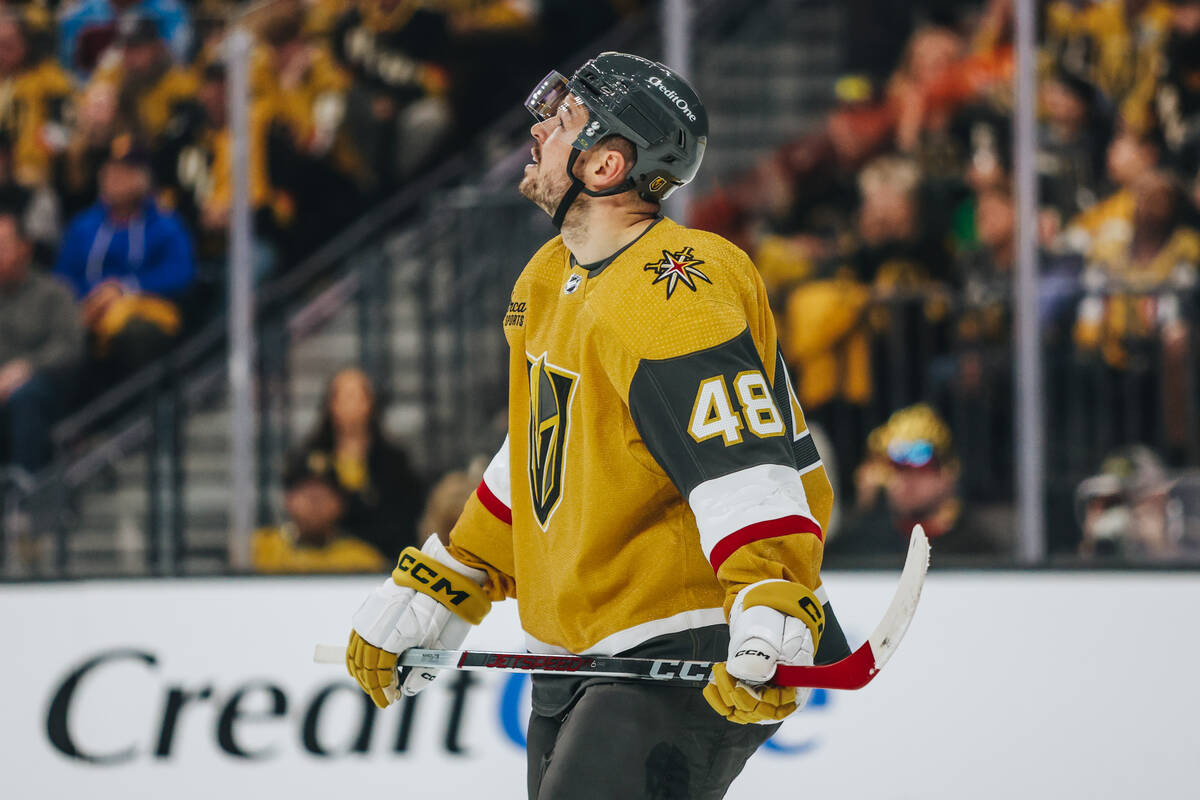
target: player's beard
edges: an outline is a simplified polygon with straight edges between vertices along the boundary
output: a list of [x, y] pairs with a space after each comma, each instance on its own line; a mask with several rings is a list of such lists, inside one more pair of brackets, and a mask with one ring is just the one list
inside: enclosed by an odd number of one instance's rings
[[570, 187], [571, 182], [564, 167], [557, 170], [544, 168], [545, 163], [536, 163], [534, 169], [525, 174], [519, 184], [518, 189], [520, 193], [548, 214], [553, 217], [562, 198]]

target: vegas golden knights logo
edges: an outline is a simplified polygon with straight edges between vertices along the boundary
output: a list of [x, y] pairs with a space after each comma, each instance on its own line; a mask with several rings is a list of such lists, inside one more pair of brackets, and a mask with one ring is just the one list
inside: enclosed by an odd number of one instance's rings
[[569, 416], [571, 402], [578, 375], [549, 363], [544, 352], [540, 357], [535, 358], [527, 354], [530, 416], [529, 443], [529, 473], [533, 510], [538, 523], [544, 530], [562, 498], [562, 486], [569, 430]]

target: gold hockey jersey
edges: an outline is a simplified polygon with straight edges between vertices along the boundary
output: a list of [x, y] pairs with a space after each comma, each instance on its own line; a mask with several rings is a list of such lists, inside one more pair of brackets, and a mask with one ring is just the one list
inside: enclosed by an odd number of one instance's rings
[[493, 599], [515, 595], [529, 648], [539, 652], [617, 654], [655, 637], [725, 623], [735, 592], [756, 581], [784, 578], [818, 590], [823, 531], [832, 507], [832, 491], [779, 354], [776, 329], [761, 279], [746, 254], [719, 236], [660, 219], [621, 252], [591, 268], [575, 264], [559, 236], [540, 248], [517, 279], [503, 323], [510, 348], [509, 435], [451, 533], [450, 553], [463, 562], [488, 571]]

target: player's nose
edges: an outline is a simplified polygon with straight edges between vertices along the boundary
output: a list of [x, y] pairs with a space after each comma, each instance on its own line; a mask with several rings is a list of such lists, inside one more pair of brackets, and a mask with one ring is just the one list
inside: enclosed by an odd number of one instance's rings
[[530, 129], [531, 136], [540, 144], [547, 138], [548, 123], [552, 122], [552, 120], [544, 120], [533, 123]]

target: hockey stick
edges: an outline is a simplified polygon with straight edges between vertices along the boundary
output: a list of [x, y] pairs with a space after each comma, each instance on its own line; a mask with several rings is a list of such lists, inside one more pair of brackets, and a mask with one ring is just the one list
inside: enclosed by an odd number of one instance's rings
[[[402, 653], [397, 663], [403, 667], [512, 672], [534, 674], [567, 674], [652, 680], [667, 684], [698, 685], [708, 682], [713, 662], [595, 656], [559, 655], [412, 648]], [[833, 664], [812, 666], [778, 665], [771, 681], [774, 685], [848, 690], [859, 689], [871, 681], [893, 655], [908, 628], [916, 609], [929, 563], [930, 544], [921, 525], [913, 529], [904, 567], [897, 589], [885, 614], [866, 642], [849, 656]], [[316, 646], [314, 661], [321, 663], [345, 663], [345, 646], [320, 644]]]

